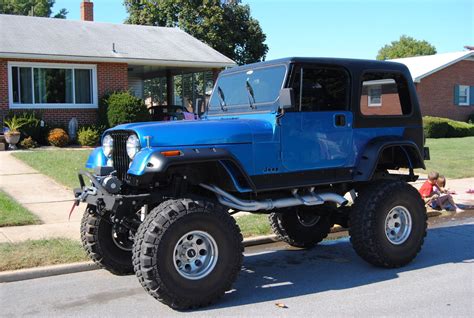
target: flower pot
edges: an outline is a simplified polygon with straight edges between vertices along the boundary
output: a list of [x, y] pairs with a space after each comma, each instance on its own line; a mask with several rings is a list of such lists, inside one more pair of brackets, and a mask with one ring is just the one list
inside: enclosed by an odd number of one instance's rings
[[6, 132], [5, 135], [5, 139], [6, 141], [9, 145], [8, 149], [12, 150], [16, 150], [17, 149], [16, 144], [19, 142], [20, 138], [20, 132]]

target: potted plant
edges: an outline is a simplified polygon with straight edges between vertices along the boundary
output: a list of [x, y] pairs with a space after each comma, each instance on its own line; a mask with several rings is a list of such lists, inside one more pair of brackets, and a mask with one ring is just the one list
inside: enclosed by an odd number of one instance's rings
[[14, 116], [9, 119], [5, 119], [4, 123], [8, 128], [9, 130], [4, 133], [6, 142], [9, 144], [9, 149], [11, 150], [15, 150], [17, 149], [16, 144], [19, 142], [20, 138], [20, 133], [19, 129], [24, 125], [26, 124], [26, 122], [19, 118], [15, 116]]

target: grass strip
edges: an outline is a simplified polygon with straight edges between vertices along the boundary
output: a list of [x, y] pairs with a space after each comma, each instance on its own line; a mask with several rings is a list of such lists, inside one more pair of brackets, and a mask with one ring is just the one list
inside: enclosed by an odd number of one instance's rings
[[4, 192], [0, 190], [0, 227], [11, 226], [29, 225], [34, 224], [39, 224], [40, 222], [39, 218], [8, 195]]
[[25, 152], [18, 152], [11, 155], [21, 160], [31, 167], [48, 176], [60, 183], [70, 188], [75, 188], [79, 186], [79, 183], [77, 175], [78, 171], [85, 169], [85, 164], [91, 151], [90, 149], [82, 150], [75, 150], [60, 149], [56, 150], [40, 150]]
[[54, 239], [32, 240], [16, 243], [0, 243], [0, 271], [14, 270], [42, 266], [77, 262], [89, 260], [80, 243], [80, 242], [69, 239], [55, 238]]

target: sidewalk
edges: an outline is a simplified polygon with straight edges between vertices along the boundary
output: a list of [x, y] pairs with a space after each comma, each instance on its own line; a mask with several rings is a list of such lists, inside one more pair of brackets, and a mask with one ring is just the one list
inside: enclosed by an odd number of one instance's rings
[[5, 242], [16, 242], [31, 239], [38, 239], [52, 237], [65, 237], [75, 239], [79, 239], [79, 231], [80, 221], [84, 207], [83, 205], [76, 209], [71, 217], [71, 221], [68, 221], [68, 214], [71, 208], [73, 200], [73, 195], [71, 190], [33, 169], [19, 160], [10, 155], [10, 152], [0, 152], [0, 189], [8, 194], [40, 218], [42, 224], [38, 225], [7, 227], [0, 227], [0, 243]]
[[[85, 207], [84, 203], [76, 208], [69, 222], [68, 216], [73, 200], [73, 195], [71, 190], [28, 166], [19, 160], [10, 155], [10, 152], [0, 152], [0, 188], [39, 217], [43, 224], [37, 225], [6, 227], [0, 227], [0, 243], [9, 242], [18, 242], [30, 239], [34, 240], [45, 238], [62, 237], [80, 240], [80, 221]], [[474, 206], [474, 194], [467, 194], [466, 190], [474, 187], [474, 177], [464, 179], [448, 179], [447, 187], [458, 192], [454, 197], [456, 202], [465, 205]], [[416, 188], [420, 188], [427, 177], [423, 177], [413, 184]], [[246, 215], [246, 212], [240, 212], [236, 216]]]

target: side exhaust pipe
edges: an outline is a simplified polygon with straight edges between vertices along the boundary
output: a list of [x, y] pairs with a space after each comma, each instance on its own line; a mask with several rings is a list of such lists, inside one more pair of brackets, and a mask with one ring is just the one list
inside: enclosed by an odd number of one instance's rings
[[268, 199], [259, 201], [255, 200], [243, 200], [234, 196], [214, 185], [200, 184], [200, 186], [216, 194], [219, 201], [222, 204], [233, 209], [241, 211], [249, 211], [270, 210], [301, 205], [312, 206], [324, 204], [326, 202], [334, 202], [340, 205], [344, 205], [348, 202], [344, 197], [337, 194], [328, 192], [324, 193], [315, 193], [313, 188], [309, 189], [308, 193], [300, 196], [297, 192], [297, 190], [292, 190], [292, 197], [276, 199]]

